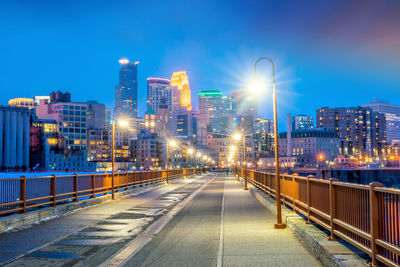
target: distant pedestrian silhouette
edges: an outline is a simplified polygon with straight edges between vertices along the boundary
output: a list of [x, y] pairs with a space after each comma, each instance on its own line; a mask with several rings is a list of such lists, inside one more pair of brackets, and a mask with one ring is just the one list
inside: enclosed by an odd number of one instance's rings
[[226, 168], [226, 173], [228, 177], [229, 175], [229, 168]]

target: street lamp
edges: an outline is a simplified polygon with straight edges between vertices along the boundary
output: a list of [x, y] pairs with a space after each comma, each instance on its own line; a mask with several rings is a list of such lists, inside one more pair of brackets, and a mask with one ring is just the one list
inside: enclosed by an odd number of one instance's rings
[[191, 148], [189, 148], [188, 150], [187, 148], [186, 159], [186, 178], [188, 178], [188, 165], [189, 155], [193, 154], [194, 152], [195, 151]]
[[[243, 133], [243, 135], [239, 134], [241, 133], [237, 133], [233, 135], [233, 138], [238, 141], [241, 139], [242, 139], [243, 145], [243, 153], [244, 171], [244, 179], [245, 183], [244, 186], [244, 190], [248, 190], [247, 183], [247, 171], [246, 166], [247, 168], [246, 159], [246, 137]], [[238, 176], [238, 180], [239, 182], [239, 178]]]
[[[278, 142], [278, 134], [277, 103], [276, 90], [275, 73], [275, 69], [273, 61], [267, 57], [262, 57], [257, 59], [254, 66], [255, 77], [257, 77], [257, 65], [261, 60], [265, 60], [269, 61], [272, 65], [273, 87], [273, 102], [274, 124], [274, 129], [275, 151], [275, 167], [276, 189], [276, 194], [277, 216], [277, 222], [273, 227], [280, 229], [285, 228], [285, 224], [282, 223], [281, 206], [280, 173], [279, 159]], [[262, 88], [259, 84], [254, 84], [252, 89], [258, 90]]]
[[167, 140], [167, 146], [166, 153], [167, 151], [166, 164], [166, 182], [168, 185], [169, 181], [169, 149], [170, 147], [174, 147], [177, 146], [177, 142], [174, 140]]
[[196, 170], [198, 167], [198, 158], [202, 159], [201, 158], [202, 155], [199, 151], [196, 155]]
[[[111, 188], [112, 186], [112, 198], [114, 201], [115, 197], [114, 193], [115, 181], [115, 137], [115, 126], [116, 122], [115, 118], [116, 110], [119, 109], [123, 109], [122, 106], [115, 106], [113, 110], [112, 132], [112, 183]], [[128, 121], [124, 119], [122, 119], [118, 121], [119, 126], [123, 127], [124, 128], [128, 126]]]

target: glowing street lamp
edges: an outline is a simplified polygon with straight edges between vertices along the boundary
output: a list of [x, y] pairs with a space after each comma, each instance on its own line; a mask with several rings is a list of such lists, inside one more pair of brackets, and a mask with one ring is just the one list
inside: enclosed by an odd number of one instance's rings
[[[113, 110], [112, 132], [112, 157], [112, 182], [111, 180], [112, 186], [111, 184], [112, 190], [112, 199], [115, 199], [115, 154], [115, 129], [116, 123], [115, 116], [117, 109], [123, 109], [123, 107], [121, 106], [115, 106]], [[128, 121], [124, 119], [121, 119], [117, 121], [119, 126], [124, 128], [128, 126]]]
[[191, 148], [189, 148], [187, 149], [186, 158], [186, 178], [188, 178], [188, 167], [189, 155], [193, 154], [194, 152], [195, 151]]
[[[239, 133], [237, 133], [233, 135], [233, 139], [237, 141], [239, 141], [241, 138], [243, 142], [243, 152], [244, 170], [244, 190], [248, 190], [247, 183], [247, 178], [246, 161], [246, 136], [244, 134], [242, 135]], [[239, 175], [238, 177], [238, 181], [240, 181], [239, 179]]]
[[[273, 88], [273, 102], [274, 124], [274, 128], [275, 150], [275, 161], [276, 193], [277, 217], [277, 223], [273, 226], [276, 228], [285, 228], [285, 224], [282, 223], [281, 206], [281, 201], [280, 178], [279, 154], [278, 147], [278, 129], [277, 106], [276, 88], [275, 75], [275, 67], [273, 62], [270, 58], [266, 57], [262, 57], [257, 59], [254, 66], [255, 77], [257, 78], [257, 64], [262, 60], [266, 60], [272, 64]], [[255, 79], [252, 88], [253, 91], [257, 90], [258, 91], [264, 87]]]
[[199, 151], [196, 155], [195, 160], [196, 158], [196, 168], [198, 168], [198, 158], [202, 159], [201, 158], [202, 155]]
[[166, 164], [166, 182], [168, 185], [169, 181], [169, 150], [171, 146], [172, 148], [177, 146], [177, 142], [174, 140], [167, 140], [167, 146], [166, 153], [167, 151]]

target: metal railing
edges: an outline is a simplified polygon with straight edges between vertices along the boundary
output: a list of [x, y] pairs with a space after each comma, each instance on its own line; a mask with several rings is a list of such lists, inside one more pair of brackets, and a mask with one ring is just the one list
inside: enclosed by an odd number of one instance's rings
[[[289, 207], [305, 216], [309, 222], [315, 222], [330, 232], [330, 238], [338, 237], [344, 240], [370, 255], [372, 264], [376, 265], [378, 261], [389, 266], [400, 266], [400, 189], [385, 188], [382, 184], [375, 182], [368, 185], [364, 185], [340, 182], [336, 179], [325, 180], [317, 179], [312, 176], [302, 177], [295, 174], [291, 175], [283, 174], [280, 176], [281, 196], [281, 201]], [[275, 197], [275, 174], [260, 171], [248, 170], [246, 176], [243, 169], [238, 169], [238, 176], [246, 177], [249, 182], [270, 196]]]
[[[113, 186], [111, 173], [94, 173], [82, 175], [75, 174], [58, 176], [54, 175], [42, 177], [28, 177], [22, 176], [18, 178], [14, 178], [0, 179], [0, 215], [9, 215], [17, 212], [21, 213], [25, 213], [36, 208], [51, 206], [55, 206], [62, 203], [75, 202], [88, 198], [92, 198], [124, 190], [132, 189], [138, 186], [143, 186], [157, 182], [165, 181], [175, 179], [186, 175], [186, 169], [168, 170], [168, 176], [166, 170], [155, 171], [119, 172], [114, 174], [114, 186]], [[187, 169], [188, 175], [198, 173], [206, 169], [192, 169]]]

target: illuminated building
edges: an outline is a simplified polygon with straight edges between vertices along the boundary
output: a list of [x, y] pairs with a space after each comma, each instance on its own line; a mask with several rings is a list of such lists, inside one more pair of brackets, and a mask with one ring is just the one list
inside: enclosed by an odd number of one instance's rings
[[23, 107], [31, 109], [35, 107], [35, 104], [34, 99], [30, 98], [14, 98], [9, 100], [8, 103], [10, 107]]
[[[303, 166], [313, 166], [316, 164], [318, 155], [323, 154], [325, 160], [329, 160], [333, 161], [339, 153], [339, 145], [340, 139], [334, 131], [329, 131], [320, 127], [315, 129], [310, 129], [295, 131], [291, 131], [291, 148], [292, 150], [289, 156], [293, 156], [297, 157], [297, 163]], [[287, 132], [279, 133], [279, 140], [278, 142], [280, 155], [288, 156], [287, 145]]]
[[317, 110], [317, 127], [325, 128], [336, 133], [341, 140], [340, 147], [340, 155], [354, 155], [363, 157], [367, 156], [372, 157], [378, 156], [386, 154], [386, 123], [384, 114], [374, 111], [370, 108], [366, 107], [348, 107], [334, 108], [324, 107]]
[[151, 133], [146, 130], [145, 131], [141, 131], [138, 135], [136, 139], [132, 140], [131, 145], [131, 152], [133, 156], [136, 163], [137, 168], [144, 169], [161, 169], [164, 165], [163, 155], [164, 145], [164, 141], [157, 136], [157, 134]]
[[267, 152], [269, 153], [264, 153], [264, 155], [272, 155], [274, 151], [274, 122], [273, 120], [258, 118], [254, 120], [254, 131], [255, 151], [259, 152], [264, 151], [262, 152]]
[[[103, 128], [101, 129], [88, 129], [88, 146], [87, 157], [88, 161], [103, 162], [112, 162], [112, 128]], [[115, 162], [126, 162], [131, 161], [131, 155], [129, 143], [130, 141], [129, 130], [124, 128], [118, 128], [118, 124], [115, 129]]]
[[170, 84], [174, 87], [172, 95], [173, 109], [173, 111], [182, 109], [191, 110], [192, 110], [191, 101], [191, 92], [190, 90], [188, 77], [186, 73], [186, 71], [181, 71], [177, 72], [174, 72], [171, 78], [171, 80]]
[[231, 121], [234, 113], [235, 113], [235, 109], [232, 102], [232, 98], [228, 96], [223, 96], [221, 92], [216, 90], [210, 90], [206, 91], [199, 92], [199, 105], [198, 128], [198, 138], [202, 144], [205, 144], [206, 140], [207, 133], [226, 134], [232, 129]]
[[119, 72], [119, 84], [115, 88], [115, 106], [122, 106], [122, 112], [126, 115], [134, 117], [137, 117], [138, 113], [138, 83], [137, 66], [139, 62], [130, 63], [129, 59], [125, 58], [120, 58], [119, 63], [121, 64], [121, 68]]
[[172, 117], [173, 133], [174, 136], [195, 137], [196, 137], [197, 131], [197, 114], [190, 110], [179, 110], [181, 111], [176, 111], [174, 112]]
[[49, 103], [47, 99], [42, 99], [36, 109], [36, 115], [39, 119], [46, 120], [53, 120], [57, 122], [59, 131], [65, 139], [67, 149], [76, 151], [78, 150], [82, 151], [86, 149], [87, 135], [87, 103], [67, 102], [60, 102], [62, 99], [67, 100], [69, 99], [59, 96], [53, 104], [53, 102]]
[[375, 99], [371, 101], [371, 104], [363, 105], [361, 106], [365, 107], [369, 107], [373, 110], [385, 114], [386, 126], [386, 133], [387, 143], [393, 145], [400, 145], [400, 105], [393, 105], [388, 102], [389, 101]]
[[161, 103], [161, 100], [164, 99], [166, 104], [167, 105], [169, 110], [172, 111], [172, 87], [170, 84], [170, 80], [161, 78], [148, 78], [147, 81], [147, 106], [151, 108], [156, 114]]
[[148, 108], [145, 114], [145, 119], [144, 117], [145, 123], [145, 129], [149, 131], [150, 133], [154, 133], [156, 129], [155, 127], [156, 123], [156, 116], [154, 112], [151, 107], [152, 106], [148, 106]]
[[164, 138], [170, 137], [172, 134], [172, 118], [171, 113], [166, 102], [164, 98], [163, 98], [156, 113], [155, 121], [155, 131], [158, 135], [159, 137]]
[[29, 110], [25, 108], [0, 106], [0, 169], [4, 171], [27, 170], [29, 166], [30, 122], [30, 115]]

